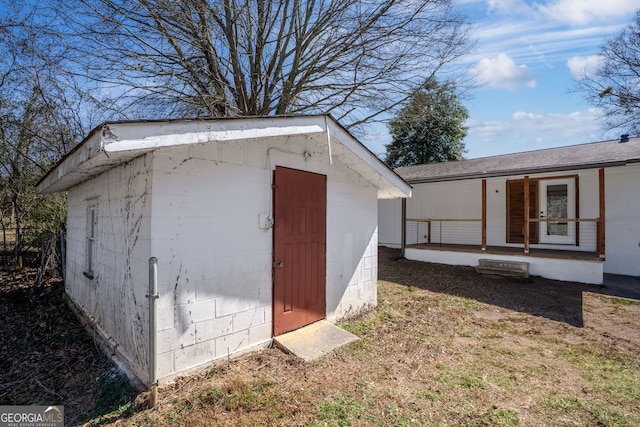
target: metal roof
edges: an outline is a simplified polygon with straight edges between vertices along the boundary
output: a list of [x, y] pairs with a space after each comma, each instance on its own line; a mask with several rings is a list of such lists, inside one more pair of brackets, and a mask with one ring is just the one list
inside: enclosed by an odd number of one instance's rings
[[466, 160], [402, 167], [394, 170], [408, 182], [413, 184], [417, 183], [445, 181], [513, 175], [520, 175], [547, 172], [572, 170], [621, 165], [629, 163], [640, 162], [640, 136], [621, 143], [621, 139], [613, 140], [509, 154]]

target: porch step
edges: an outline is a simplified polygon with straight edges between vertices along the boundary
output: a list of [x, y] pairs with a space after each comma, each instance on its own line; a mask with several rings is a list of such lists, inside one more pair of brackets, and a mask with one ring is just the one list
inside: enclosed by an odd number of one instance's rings
[[475, 267], [477, 272], [483, 274], [492, 274], [512, 277], [525, 278], [529, 278], [529, 263], [527, 262], [498, 260], [490, 259], [478, 259], [479, 265]]

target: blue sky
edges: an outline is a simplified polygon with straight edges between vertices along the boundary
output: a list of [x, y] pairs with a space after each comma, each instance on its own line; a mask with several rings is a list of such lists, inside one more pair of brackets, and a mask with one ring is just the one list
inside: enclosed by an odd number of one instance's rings
[[[598, 61], [599, 48], [605, 41], [631, 22], [636, 9], [640, 8], [640, 0], [457, 0], [458, 4], [474, 21], [472, 36], [477, 40], [477, 48], [465, 58], [462, 65], [472, 74], [477, 76], [480, 86], [470, 92], [470, 98], [463, 101], [469, 112], [466, 158], [473, 158], [616, 138], [620, 132], [605, 132], [599, 119], [597, 110], [583, 100], [583, 95], [573, 92], [575, 78]], [[379, 136], [371, 138], [364, 138], [364, 142], [378, 155], [384, 154], [384, 144], [390, 142], [390, 136]]]

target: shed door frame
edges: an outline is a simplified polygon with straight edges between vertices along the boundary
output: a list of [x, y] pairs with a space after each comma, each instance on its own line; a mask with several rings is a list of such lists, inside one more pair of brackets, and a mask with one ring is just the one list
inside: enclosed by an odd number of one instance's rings
[[273, 249], [273, 335], [277, 336], [326, 318], [326, 214], [327, 208], [326, 185], [326, 176], [304, 171], [277, 166], [274, 172], [273, 201], [274, 206]]

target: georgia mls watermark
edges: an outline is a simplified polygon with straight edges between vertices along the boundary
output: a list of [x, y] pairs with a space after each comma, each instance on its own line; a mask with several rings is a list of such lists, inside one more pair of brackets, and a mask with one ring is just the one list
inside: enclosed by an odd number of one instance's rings
[[61, 404], [56, 406], [0, 406], [0, 427], [64, 427], [64, 408]]

